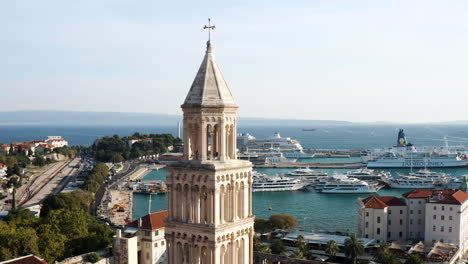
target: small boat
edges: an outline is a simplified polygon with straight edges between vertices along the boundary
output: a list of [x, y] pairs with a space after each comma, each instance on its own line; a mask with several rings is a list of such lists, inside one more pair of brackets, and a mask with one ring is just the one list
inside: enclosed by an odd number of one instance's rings
[[302, 129], [302, 131], [315, 131], [318, 129], [304, 129], [306, 128]]

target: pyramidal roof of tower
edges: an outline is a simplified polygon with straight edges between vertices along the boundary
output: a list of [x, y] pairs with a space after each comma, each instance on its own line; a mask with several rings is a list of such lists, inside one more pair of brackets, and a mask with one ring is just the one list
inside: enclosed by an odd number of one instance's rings
[[233, 96], [225, 80], [223, 75], [216, 62], [212, 46], [210, 40], [207, 43], [207, 48], [205, 56], [191, 87], [189, 92], [182, 106], [183, 107], [237, 107]]

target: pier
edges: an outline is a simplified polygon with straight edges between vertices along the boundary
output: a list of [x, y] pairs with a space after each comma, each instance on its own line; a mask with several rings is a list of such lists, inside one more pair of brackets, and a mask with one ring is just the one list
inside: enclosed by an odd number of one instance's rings
[[311, 168], [334, 169], [353, 169], [366, 167], [366, 164], [361, 162], [355, 163], [333, 163], [325, 162], [321, 163], [307, 162], [294, 162], [288, 163], [290, 162], [286, 163], [280, 163], [266, 164], [262, 164], [254, 165], [255, 168], [296, 168], [307, 167]]

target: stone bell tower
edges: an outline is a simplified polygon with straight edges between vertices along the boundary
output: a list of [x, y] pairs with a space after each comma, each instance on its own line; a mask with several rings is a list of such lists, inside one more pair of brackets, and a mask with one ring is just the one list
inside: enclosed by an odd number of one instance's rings
[[184, 131], [184, 160], [167, 167], [167, 183], [169, 190], [168, 206], [169, 214], [166, 224], [165, 234], [168, 245], [168, 264], [198, 263], [203, 264], [236, 264], [253, 262], [253, 229], [254, 217], [252, 213], [252, 166], [250, 162], [238, 160], [236, 154], [237, 106], [230, 90], [216, 62], [211, 42], [208, 41], [205, 56], [182, 107]]

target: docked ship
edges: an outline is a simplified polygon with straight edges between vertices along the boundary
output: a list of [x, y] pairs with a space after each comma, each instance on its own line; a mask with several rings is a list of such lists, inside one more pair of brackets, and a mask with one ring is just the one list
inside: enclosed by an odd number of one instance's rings
[[349, 171], [345, 174], [349, 177], [357, 178], [357, 179], [366, 181], [370, 181], [374, 182], [383, 181], [391, 176], [390, 172], [383, 172], [385, 171], [378, 172], [371, 169], [363, 168], [361, 168], [353, 171]]
[[251, 135], [247, 133], [239, 133], [237, 136], [237, 146], [241, 152], [262, 152], [274, 150], [281, 152], [292, 152], [303, 153], [303, 148], [301, 144], [297, 140], [286, 137], [281, 137], [280, 132], [275, 132], [274, 135], [265, 139], [258, 139]]
[[293, 163], [297, 161], [297, 159], [292, 158], [288, 158], [283, 155], [283, 153], [276, 151], [259, 152], [250, 152], [239, 153], [237, 158], [244, 160], [248, 160], [255, 164], [265, 164], [286, 163]]
[[386, 149], [376, 149], [368, 152], [367, 156], [363, 157], [363, 159], [367, 164], [367, 168], [436, 168], [459, 167], [466, 167], [468, 164], [468, 160], [466, 156], [466, 149], [463, 147], [449, 147], [447, 143], [446, 146], [434, 147], [423, 147], [417, 148], [410, 143], [407, 143], [404, 131], [401, 129], [398, 134], [397, 146]]
[[252, 189], [253, 192], [264, 192], [287, 191], [295, 191], [304, 189], [308, 184], [301, 179], [282, 176], [268, 176], [264, 174], [254, 173]]
[[432, 189], [436, 187], [436, 183], [431, 179], [412, 176], [401, 176], [397, 178], [394, 177], [387, 180], [388, 185], [392, 188], [403, 189]]
[[425, 179], [429, 179], [436, 183], [445, 183], [449, 181], [450, 180], [450, 176], [448, 174], [441, 172], [436, 172], [430, 171], [426, 169], [422, 169], [415, 172], [411, 172], [410, 171], [409, 176], [417, 177]]
[[328, 176], [329, 175], [325, 172], [321, 171], [316, 171], [307, 167], [305, 168], [299, 168], [286, 174], [290, 177], [300, 177], [305, 181], [309, 183], [315, 183], [319, 181], [321, 179]]
[[375, 193], [379, 191], [383, 186], [377, 183], [371, 183], [354, 178], [348, 176], [343, 174], [338, 174], [321, 180], [316, 184], [312, 187], [317, 191], [323, 193], [339, 193], [344, 194], [367, 193]]

